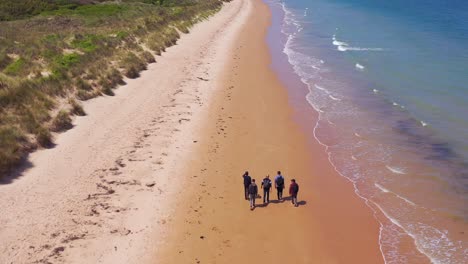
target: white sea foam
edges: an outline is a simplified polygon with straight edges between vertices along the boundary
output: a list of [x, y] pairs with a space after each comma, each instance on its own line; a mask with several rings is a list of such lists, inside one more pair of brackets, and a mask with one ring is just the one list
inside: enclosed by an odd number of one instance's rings
[[326, 62], [324, 60], [320, 60], [320, 63], [323, 64]]
[[395, 102], [393, 102], [392, 105], [395, 106], [399, 106], [399, 104]]
[[346, 42], [338, 40], [336, 37], [336, 35], [333, 35], [332, 40], [332, 44], [338, 47], [336, 48], [340, 51], [382, 51], [385, 49], [381, 48], [376, 48], [360, 47], [356, 47], [350, 46], [350, 44]]
[[[418, 251], [429, 258], [430, 262], [436, 264], [449, 263], [453, 263], [450, 258], [452, 256], [447, 251], [455, 251], [454, 244], [447, 236], [447, 231], [443, 232], [435, 228], [422, 223], [412, 224], [403, 224], [388, 214], [380, 205], [373, 201], [371, 201], [385, 216], [388, 219], [394, 224], [400, 228], [413, 239], [413, 241]], [[440, 249], [444, 247], [444, 251]]]
[[364, 70], [365, 68], [366, 67], [358, 63], [357, 64], [356, 62], [355, 67], [360, 70]]
[[349, 46], [346, 42], [336, 41], [338, 40], [333, 40], [332, 44], [336, 46]]
[[375, 93], [378, 93], [380, 91], [376, 89], [373, 89], [374, 94]]
[[391, 192], [380, 185], [376, 183], [374, 185], [383, 192], [386, 193], [388, 193]]
[[356, 47], [342, 46], [338, 46], [338, 50], [343, 51], [382, 51], [385, 49], [381, 48], [368, 48]]
[[356, 157], [352, 155], [351, 157], [353, 160], [357, 160], [357, 158]]
[[335, 97], [330, 94], [329, 97], [333, 100], [337, 101], [341, 101], [341, 99]]
[[[447, 248], [450, 252], [445, 252], [446, 247], [447, 243], [451, 243], [443, 232], [437, 237], [438, 232], [433, 232], [431, 236], [426, 237], [426, 233], [420, 233], [418, 227], [414, 230], [404, 219], [400, 219], [400, 216], [393, 218], [389, 216], [395, 212], [389, 211], [390, 215], [377, 204], [363, 196], [358, 189], [352, 177], [346, 176], [340, 172], [333, 162], [332, 157], [331, 149], [318, 138], [317, 133], [321, 122], [326, 122], [333, 124], [327, 115], [329, 113], [323, 113], [319, 104], [313, 99], [308, 96], [312, 94], [323, 96], [324, 94], [311, 91], [312, 86], [310, 85], [307, 100], [316, 111], [320, 114], [313, 130], [313, 135], [317, 142], [325, 147], [325, 150], [328, 155], [328, 159], [338, 174], [342, 176], [353, 183], [355, 192], [375, 213], [377, 208], [394, 224], [393, 226], [400, 228], [412, 237], [418, 250], [429, 258], [432, 263], [452, 263], [449, 258], [439, 257], [442, 255], [451, 254], [451, 248]], [[289, 62], [293, 65], [295, 72], [300, 76], [302, 81], [308, 86], [311, 81], [310, 72], [303, 69], [302, 61], [301, 57], [307, 56], [294, 50], [293, 41], [295, 37], [291, 37], [285, 47], [284, 51], [288, 57]], [[382, 246], [382, 240], [385, 240], [385, 234], [381, 231], [388, 228], [382, 224], [384, 223], [379, 221], [380, 225], [379, 243], [381, 252], [384, 259], [387, 264], [392, 263], [393, 259], [387, 262], [388, 253]], [[292, 22], [294, 19], [294, 13], [288, 17], [289, 22], [288, 27], [283, 27], [282, 32], [287, 36], [291, 35], [294, 31], [298, 32], [296, 26]], [[366, 48], [354, 47], [350, 44], [346, 45], [341, 45], [341, 51], [359, 51], [364, 50], [375, 51], [384, 50], [379, 48]], [[401, 169], [389, 167], [393, 169], [405, 173]], [[285, 4], [282, 1], [283, 9], [286, 10]], [[288, 9], [285, 14], [292, 14]], [[299, 18], [302, 14], [300, 13], [295, 15]], [[376, 207], [370, 205], [370, 203], [374, 203]], [[372, 92], [376, 93], [379, 91], [375, 90]], [[328, 91], [325, 96], [330, 95]], [[309, 64], [305, 67], [311, 67]], [[313, 76], [316, 78], [321, 76]]]
[[426, 122], [422, 121], [420, 121], [421, 125], [424, 127], [426, 127], [428, 124]]
[[408, 199], [393, 192], [376, 183], [373, 185], [375, 186], [383, 192], [386, 193], [390, 193], [396, 196], [400, 199], [404, 200], [407, 203], [413, 206], [416, 206], [416, 204]]
[[355, 131], [354, 135], [357, 137], [362, 137], [357, 133]]
[[393, 167], [386, 165], [386, 168], [390, 171], [396, 174], [406, 174], [406, 173], [402, 168], [394, 167]]
[[328, 90], [316, 84], [314, 86], [316, 89], [324, 91], [328, 94], [330, 92]]

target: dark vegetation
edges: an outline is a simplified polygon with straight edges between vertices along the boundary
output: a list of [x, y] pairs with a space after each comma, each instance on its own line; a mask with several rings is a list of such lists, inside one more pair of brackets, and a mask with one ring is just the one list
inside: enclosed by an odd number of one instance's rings
[[166, 48], [175, 44], [180, 36], [179, 32], [187, 33], [193, 24], [208, 17], [220, 9], [222, 5], [222, 0], [124, 0], [120, 1], [66, 0], [1, 0], [0, 5], [0, 178], [17, 164], [31, 151], [39, 147], [48, 147], [54, 145], [51, 131], [58, 132], [72, 128], [72, 115], [86, 115], [79, 101], [102, 95], [114, 95], [113, 89], [124, 82], [122, 77], [137, 78], [142, 70], [146, 69], [148, 63], [156, 62], [155, 55], [160, 55]]

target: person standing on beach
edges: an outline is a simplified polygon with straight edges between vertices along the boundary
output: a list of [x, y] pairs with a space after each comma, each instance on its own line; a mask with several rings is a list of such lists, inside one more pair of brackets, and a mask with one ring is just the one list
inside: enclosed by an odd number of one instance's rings
[[289, 189], [289, 193], [291, 196], [292, 200], [292, 204], [296, 207], [298, 207], [297, 196], [297, 195], [299, 191], [299, 185], [297, 184], [295, 179], [292, 179], [291, 182]]
[[256, 197], [258, 194], [258, 188], [255, 182], [255, 179], [252, 179], [252, 181], [248, 189], [249, 196], [250, 202], [250, 208], [252, 211], [255, 207], [255, 201]]
[[263, 189], [263, 203], [269, 203], [269, 195], [272, 184], [269, 175], [267, 175], [263, 180], [261, 185]]
[[279, 171], [278, 170], [277, 175], [275, 178], [275, 187], [277, 190], [277, 194], [278, 200], [282, 200], [284, 185], [284, 178], [281, 174], [281, 171]]
[[248, 197], [248, 190], [251, 183], [251, 176], [250, 178], [249, 173], [247, 170], [243, 175], [243, 179], [244, 189], [245, 198], [246, 200], [250, 199]]

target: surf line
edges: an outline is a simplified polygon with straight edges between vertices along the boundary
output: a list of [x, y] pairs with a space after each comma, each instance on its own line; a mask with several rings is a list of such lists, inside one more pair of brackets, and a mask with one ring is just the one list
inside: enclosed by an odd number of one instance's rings
[[376, 183], [374, 183], [374, 186], [381, 190], [382, 192], [386, 193], [390, 193], [394, 195], [403, 200], [409, 204], [413, 206], [416, 206], [416, 204], [408, 199], [397, 194], [391, 191]]
[[396, 174], [406, 174], [404, 170], [400, 168], [396, 168], [386, 165], [385, 167], [390, 171]]

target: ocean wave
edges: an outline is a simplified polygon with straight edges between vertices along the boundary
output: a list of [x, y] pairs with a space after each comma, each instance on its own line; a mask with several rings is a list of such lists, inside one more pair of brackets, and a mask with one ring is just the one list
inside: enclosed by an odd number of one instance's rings
[[[384, 215], [388, 219], [395, 225], [397, 226], [412, 238], [417, 250], [428, 258], [430, 262], [435, 264], [448, 263], [466, 263], [467, 259], [466, 250], [461, 243], [455, 243], [449, 239], [447, 230], [440, 230], [434, 227], [421, 222], [413, 223], [409, 223], [401, 222], [393, 217], [377, 203], [375, 201], [371, 201]], [[460, 262], [454, 262], [453, 255], [458, 255], [462, 261]]]
[[333, 40], [332, 44], [336, 46], [349, 46], [346, 42], [336, 41], [338, 40]]
[[[298, 23], [296, 19], [300, 19], [302, 14], [300, 10], [296, 15], [289, 12], [284, 12], [289, 14], [288, 23], [282, 26], [282, 32], [289, 38], [283, 51], [287, 56], [287, 59], [292, 66], [295, 72], [309, 89], [309, 93], [306, 97], [306, 99], [312, 107], [319, 114], [313, 130], [313, 136], [319, 144], [325, 146], [329, 161], [337, 172], [339, 174], [354, 184], [355, 193], [361, 198], [366, 201], [366, 203], [374, 212], [381, 211], [394, 225], [389, 229], [395, 228], [399, 235], [408, 234], [413, 240], [418, 250], [425, 255], [434, 263], [453, 263], [452, 259], [441, 255], [452, 253], [451, 248], [447, 247], [451, 242], [443, 231], [439, 232], [435, 231], [427, 235], [417, 227], [413, 227], [409, 224], [415, 224], [395, 211], [391, 211], [396, 208], [381, 206], [376, 204], [377, 208], [369, 203], [375, 203], [360, 192], [365, 190], [357, 189], [355, 176], [339, 170], [337, 163], [332, 155], [334, 148], [326, 145], [325, 138], [319, 137], [319, 129], [321, 125], [334, 124], [330, 118], [339, 124], [339, 118], [335, 119], [336, 109], [341, 109], [348, 104], [347, 100], [340, 104], [331, 104], [327, 97], [331, 98], [336, 94], [335, 85], [330, 85], [323, 74], [325, 81], [319, 81], [320, 74], [327, 70], [323, 61], [318, 59], [316, 65], [313, 57], [303, 53], [296, 49], [296, 45], [301, 44], [297, 42], [302, 37], [300, 33], [292, 37], [293, 32], [298, 32], [300, 26], [307, 22]], [[385, 49], [379, 48], [354, 47], [352, 42], [348, 43], [339, 40], [334, 36], [334, 46], [343, 51], [381, 51]], [[393, 234], [389, 232], [387, 224], [392, 225], [387, 221], [382, 221], [378, 220], [381, 226], [381, 234], [384, 229], [386, 233], [379, 237], [380, 249], [384, 258], [388, 257], [390, 253], [386, 249], [382, 249], [382, 240], [388, 240]], [[362, 156], [355, 151], [349, 160], [349, 152], [346, 161], [348, 166], [358, 166], [359, 164], [356, 160]], [[401, 168], [390, 166], [384, 166], [391, 172], [397, 174], [406, 174], [405, 170]], [[401, 196], [396, 196], [410, 204], [413, 205], [411, 201]], [[397, 238], [390, 247], [397, 246], [399, 242]], [[397, 195], [380, 185], [381, 188], [392, 194]], [[377, 89], [373, 89], [374, 94], [380, 93]], [[318, 82], [325, 87], [313, 83]], [[385, 263], [392, 263], [393, 259]], [[286, 9], [284, 2], [283, 9]], [[404, 108], [404, 106], [399, 105], [399, 107]], [[351, 159], [356, 161], [352, 163]], [[382, 207], [389, 212], [384, 211]], [[329, 92], [326, 88], [330, 88]], [[341, 96], [338, 92], [337, 96]], [[437, 250], [441, 252], [434, 252]]]
[[335, 46], [337, 46], [337, 50], [344, 52], [347, 51], [384, 51], [384, 49], [382, 48], [376, 48], [360, 47], [356, 47], [350, 46], [347, 42], [341, 41], [336, 38], [336, 35], [333, 35], [332, 40], [332, 44]]
[[406, 173], [402, 168], [394, 167], [393, 167], [386, 165], [385, 167], [390, 171], [396, 174], [406, 174]]
[[314, 86], [316, 89], [324, 91], [328, 94], [329, 94], [329, 91], [327, 89], [320, 86], [316, 84]]
[[373, 185], [382, 191], [382, 192], [386, 193], [390, 193], [396, 196], [400, 199], [404, 200], [407, 203], [413, 206], [416, 206], [416, 204], [408, 199], [393, 192], [376, 183]]
[[333, 95], [329, 94], [329, 98], [331, 98], [333, 100], [337, 101], [341, 101], [341, 99], [339, 98], [334, 97]]
[[360, 70], [364, 70], [365, 68], [366, 67], [358, 63], [357, 64], [356, 62], [355, 67]]
[[389, 193], [390, 191], [387, 189], [386, 189], [380, 185], [376, 183], [373, 185], [375, 186], [383, 192], [385, 193]]
[[354, 47], [342, 46], [338, 46], [338, 50], [341, 51], [384, 51], [384, 49], [382, 48], [368, 48]]

